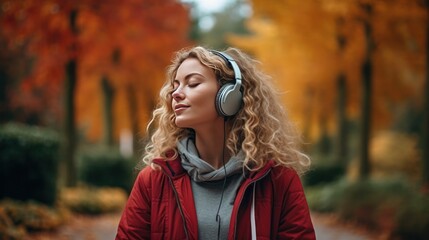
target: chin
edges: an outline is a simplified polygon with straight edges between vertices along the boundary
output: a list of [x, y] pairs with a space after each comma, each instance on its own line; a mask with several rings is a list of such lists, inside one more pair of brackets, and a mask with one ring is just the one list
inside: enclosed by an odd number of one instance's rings
[[179, 121], [176, 117], [175, 124], [176, 126], [180, 128], [189, 128], [188, 124], [186, 124], [186, 121], [180, 120], [179, 118]]

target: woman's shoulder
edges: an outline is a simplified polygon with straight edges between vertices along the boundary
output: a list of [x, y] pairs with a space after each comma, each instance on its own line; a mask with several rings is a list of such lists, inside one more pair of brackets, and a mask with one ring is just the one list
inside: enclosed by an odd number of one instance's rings
[[151, 182], [155, 181], [159, 181], [163, 176], [164, 175], [162, 172], [162, 171], [159, 166], [156, 165], [152, 166], [147, 165], [139, 171], [136, 181], [144, 184], [147, 185]]
[[279, 188], [286, 188], [290, 191], [302, 191], [302, 185], [300, 177], [297, 172], [293, 168], [285, 166], [276, 166], [272, 168], [271, 172], [273, 184]]
[[277, 177], [290, 178], [297, 177], [299, 176], [296, 170], [291, 167], [286, 166], [282, 165], [276, 165], [278, 166], [273, 166], [271, 170], [273, 175], [274, 175]]

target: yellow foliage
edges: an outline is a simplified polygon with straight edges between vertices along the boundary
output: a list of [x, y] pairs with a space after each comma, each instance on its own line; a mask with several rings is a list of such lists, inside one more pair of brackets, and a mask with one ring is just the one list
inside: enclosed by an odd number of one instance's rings
[[[359, 117], [362, 94], [362, 65], [367, 54], [371, 58], [373, 91], [371, 99], [372, 121], [377, 129], [387, 126], [392, 115], [392, 104], [409, 98], [414, 102], [421, 101], [420, 87], [424, 79], [424, 34], [427, 18], [424, 7], [418, 5], [418, 1], [403, 1], [389, 2], [373, 0], [360, 1], [354, 0], [345, 1], [329, 0], [252, 0], [253, 16], [246, 22], [251, 34], [244, 36], [230, 36], [226, 39], [232, 45], [242, 48], [253, 55], [263, 63], [264, 70], [273, 76], [280, 91], [285, 92], [284, 102], [292, 118], [299, 123], [301, 128], [307, 133], [307, 137], [317, 138], [322, 131], [332, 132], [337, 130], [336, 115], [338, 97], [337, 80], [340, 73], [346, 77], [346, 114], [349, 119]], [[365, 35], [364, 22], [370, 26], [371, 30], [370, 36]], [[370, 37], [376, 46], [367, 46], [366, 37]], [[369, 6], [371, 13], [366, 12], [363, 6]]]
[[68, 188], [63, 190], [61, 194], [61, 201], [64, 206], [75, 212], [90, 214], [98, 214], [118, 211], [122, 209], [126, 202], [127, 198], [127, 193], [123, 190], [119, 188], [99, 188], [79, 187], [74, 188]]
[[375, 177], [382, 177], [390, 175], [401, 174], [405, 175], [413, 180], [419, 180], [421, 175], [421, 167], [417, 136], [412, 136], [396, 132], [386, 131], [378, 134], [374, 137], [371, 143], [370, 154], [372, 160], [373, 173]]
[[69, 216], [68, 211], [60, 207], [53, 208], [34, 202], [23, 202], [6, 199], [0, 202], [0, 239], [24, 239], [28, 231], [46, 231], [55, 230], [67, 221]]
[[22, 239], [27, 234], [26, 229], [22, 226], [15, 226], [12, 220], [8, 214], [4, 206], [0, 206], [0, 238], [3, 239]]
[[[419, 152], [417, 136], [412, 136], [407, 134], [389, 131], [381, 131], [371, 140], [370, 153], [370, 160], [372, 169], [371, 172], [371, 176], [375, 178], [395, 177], [400, 176], [405, 177], [412, 181], [416, 182], [420, 180], [422, 172], [421, 169], [420, 153]], [[358, 176], [358, 162], [355, 158], [350, 165], [348, 171], [348, 177], [355, 180]]]

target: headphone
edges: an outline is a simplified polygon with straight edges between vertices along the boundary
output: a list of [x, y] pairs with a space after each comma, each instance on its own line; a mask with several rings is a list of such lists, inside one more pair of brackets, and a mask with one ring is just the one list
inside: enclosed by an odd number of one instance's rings
[[235, 115], [239, 110], [241, 106], [242, 102], [241, 81], [241, 72], [237, 64], [233, 58], [227, 54], [223, 52], [212, 50], [209, 51], [222, 58], [227, 64], [234, 72], [235, 78], [235, 84], [229, 83], [224, 84], [219, 90], [216, 96], [215, 103], [216, 109], [218, 113], [222, 116], [227, 117]]

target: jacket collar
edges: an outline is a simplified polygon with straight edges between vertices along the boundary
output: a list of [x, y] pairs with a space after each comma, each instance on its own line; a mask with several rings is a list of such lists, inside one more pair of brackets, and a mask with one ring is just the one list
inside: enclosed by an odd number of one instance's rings
[[274, 167], [275, 163], [273, 160], [269, 160], [262, 168], [256, 171], [253, 171], [249, 172], [246, 176], [250, 181], [254, 181], [259, 179], [265, 176], [267, 173], [269, 171]]
[[177, 154], [177, 156], [172, 160], [167, 160], [164, 158], [154, 158], [153, 163], [161, 167], [164, 173], [173, 179], [179, 178], [180, 177], [187, 173], [186, 172], [184, 168], [182, 167], [181, 160], [179, 154]]

